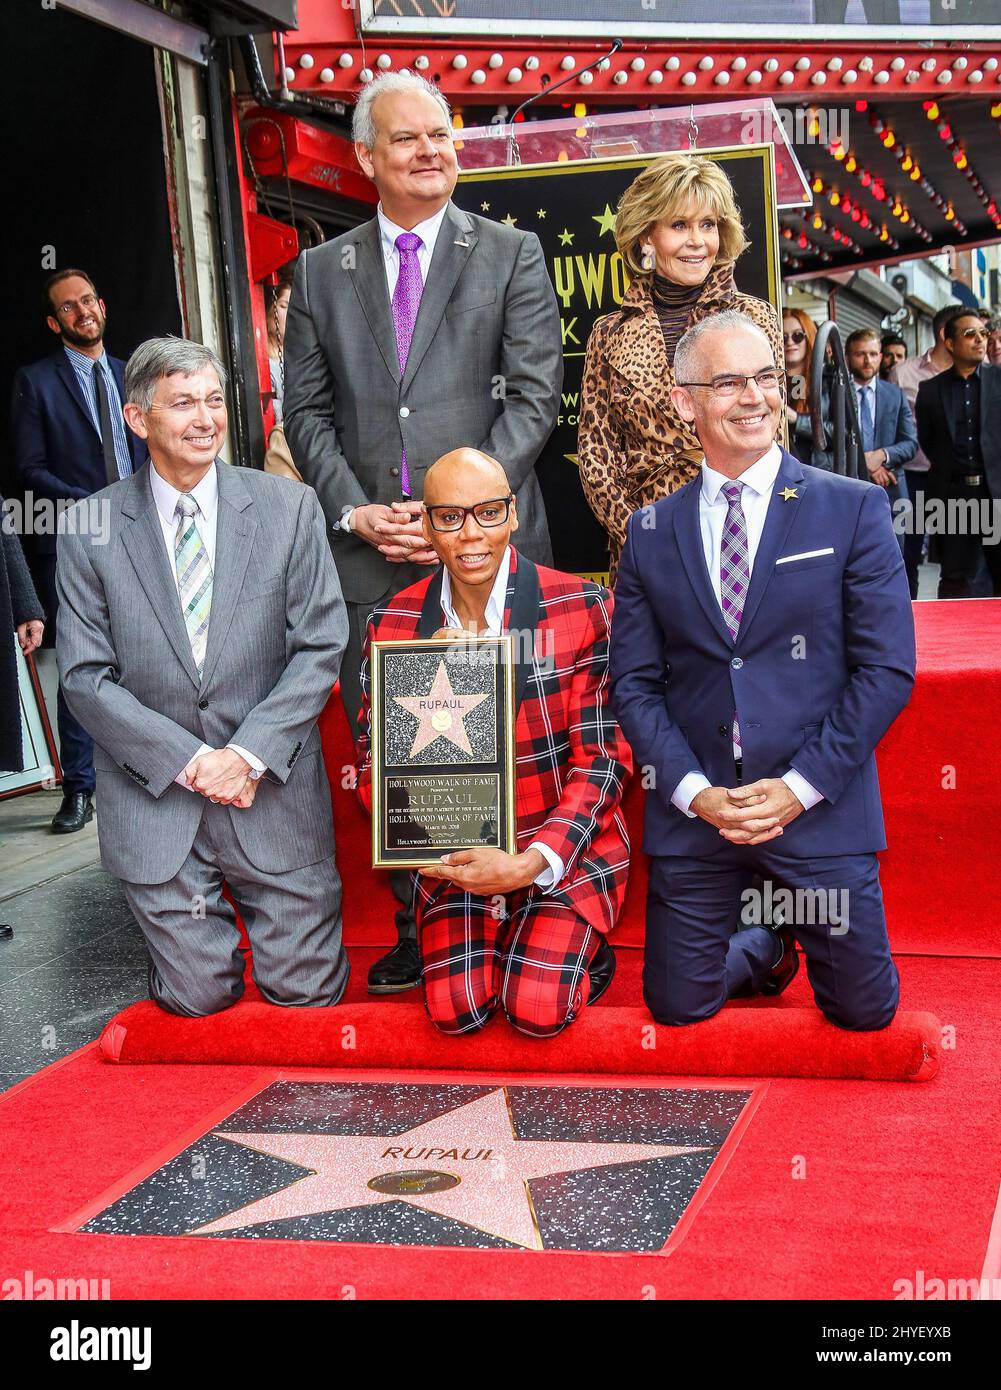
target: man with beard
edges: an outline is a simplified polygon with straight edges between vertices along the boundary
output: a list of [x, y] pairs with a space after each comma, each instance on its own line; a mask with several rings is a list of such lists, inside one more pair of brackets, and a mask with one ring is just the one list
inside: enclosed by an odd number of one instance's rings
[[[147, 456], [141, 440], [126, 427], [123, 412], [125, 362], [108, 356], [103, 343], [107, 311], [90, 276], [79, 269], [65, 269], [49, 277], [43, 289], [43, 309], [49, 329], [61, 339], [54, 355], [18, 370], [13, 385], [12, 420], [15, 461], [27, 494], [65, 505], [90, 495], [139, 469]], [[64, 796], [52, 823], [53, 833], [70, 833], [82, 829], [93, 817], [92, 797], [95, 785], [92, 738], [70, 712], [60, 686], [57, 709]], [[55, 580], [56, 534], [35, 536], [36, 581], [47, 618], [46, 645], [54, 643], [58, 608]]]

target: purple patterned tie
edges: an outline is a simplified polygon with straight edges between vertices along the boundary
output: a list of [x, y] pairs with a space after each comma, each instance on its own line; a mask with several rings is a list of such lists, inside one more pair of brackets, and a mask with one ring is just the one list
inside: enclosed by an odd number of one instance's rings
[[[720, 587], [722, 610], [731, 637], [736, 641], [741, 621], [750, 578], [748, 543], [746, 523], [740, 500], [743, 485], [733, 481], [720, 488], [729, 505], [722, 535], [720, 565]], [[742, 747], [737, 717], [734, 713], [732, 738], [736, 747]]]
[[[399, 253], [400, 268], [392, 300], [392, 310], [397, 342], [398, 358], [402, 377], [405, 371], [417, 316], [424, 286], [417, 251], [423, 244], [422, 240], [416, 233], [408, 232], [397, 236], [395, 243]], [[403, 495], [410, 496], [411, 492], [406, 450], [404, 445], [401, 460], [401, 483]]]

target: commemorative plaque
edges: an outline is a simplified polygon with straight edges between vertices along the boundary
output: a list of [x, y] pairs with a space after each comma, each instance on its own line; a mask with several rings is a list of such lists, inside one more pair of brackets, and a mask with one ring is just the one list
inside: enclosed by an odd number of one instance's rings
[[515, 852], [514, 675], [512, 639], [508, 636], [445, 640], [374, 641], [371, 648], [373, 867], [420, 867], [438, 861], [445, 852], [480, 846]]

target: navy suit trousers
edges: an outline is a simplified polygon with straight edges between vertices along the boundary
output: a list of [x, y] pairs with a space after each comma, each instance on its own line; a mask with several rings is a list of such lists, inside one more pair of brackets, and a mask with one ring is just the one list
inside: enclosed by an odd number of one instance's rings
[[[874, 853], [801, 859], [782, 854], [780, 839], [756, 846], [726, 845], [719, 853], [707, 858], [656, 857], [651, 860], [643, 980], [645, 1002], [656, 1020], [673, 1026], [711, 1018], [730, 998], [759, 992], [775, 960], [775, 937], [765, 926], [745, 924], [761, 917], [746, 894], [756, 873], [771, 883], [772, 901], [784, 907], [785, 921], [804, 950], [808, 976], [817, 1005], [832, 1023], [849, 1030], [878, 1030], [890, 1024], [898, 1005], [899, 983], [888, 940], [876, 857]], [[792, 904], [774, 896], [781, 888], [792, 891]]]

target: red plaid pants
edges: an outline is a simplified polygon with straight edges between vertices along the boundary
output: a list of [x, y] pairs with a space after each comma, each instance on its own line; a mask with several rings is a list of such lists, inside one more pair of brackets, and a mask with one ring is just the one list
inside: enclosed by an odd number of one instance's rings
[[458, 1034], [479, 1030], [500, 1007], [517, 1030], [535, 1037], [551, 1037], [571, 1023], [587, 1002], [589, 990], [588, 967], [600, 943], [600, 935], [570, 907], [532, 892], [519, 892], [504, 899], [475, 896], [456, 887], [419, 879], [415, 896], [418, 940], [422, 959], [425, 1004], [432, 1021], [443, 1033]]

